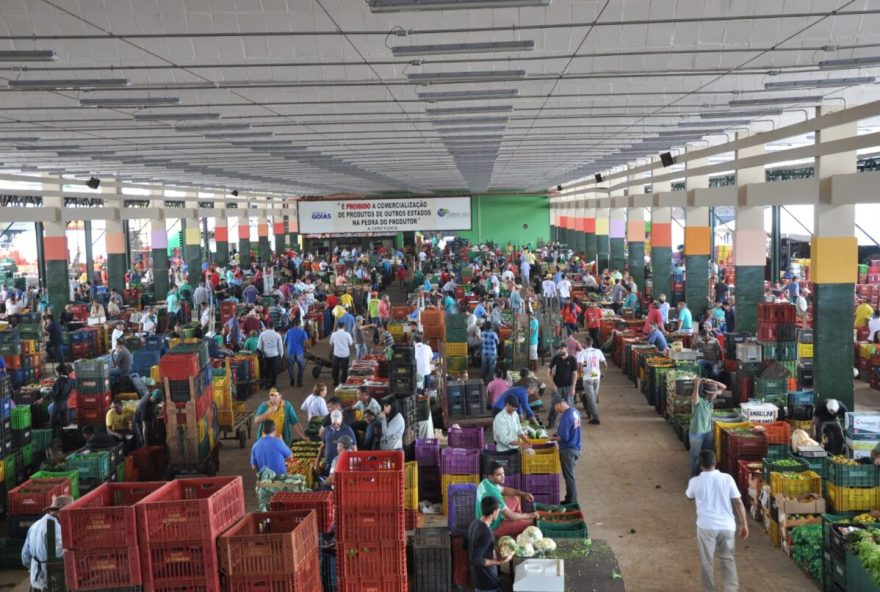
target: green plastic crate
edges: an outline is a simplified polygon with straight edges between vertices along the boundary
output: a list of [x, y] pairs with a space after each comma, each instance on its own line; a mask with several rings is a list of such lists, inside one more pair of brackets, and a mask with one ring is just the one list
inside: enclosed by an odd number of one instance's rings
[[451, 373], [459, 373], [468, 369], [468, 358], [465, 356], [461, 357], [447, 357], [447, 371]]
[[98, 451], [85, 453], [80, 451], [69, 454], [65, 461], [67, 470], [79, 470], [80, 480], [90, 480], [103, 481], [109, 477], [111, 473], [110, 451]]
[[26, 405], [14, 407], [11, 413], [11, 419], [12, 429], [15, 430], [25, 429], [31, 426], [31, 411], [30, 406]]
[[117, 465], [116, 470], [116, 482], [122, 482], [126, 481], [125, 464], [126, 463], [122, 462]]
[[552, 522], [537, 520], [537, 526], [544, 536], [553, 539], [585, 539], [589, 537], [588, 530], [586, 523], [582, 521], [570, 522]]
[[33, 443], [32, 443], [22, 446], [22, 459], [25, 467], [32, 467], [34, 463], [34, 452]]
[[73, 470], [71, 471], [38, 471], [31, 475], [31, 479], [52, 478], [69, 478], [71, 494], [74, 498], [79, 498], [80, 493], [79, 488], [79, 470]]
[[[784, 473], [785, 472], [803, 472], [811, 469], [809, 466], [802, 458], [797, 458], [787, 453], [785, 456], [777, 458], [767, 458], [763, 459], [763, 468], [764, 482], [769, 484], [770, 480], [769, 473], [774, 472]], [[776, 464], [780, 460], [795, 460], [799, 464], [790, 466]]]
[[52, 429], [31, 429], [32, 441], [34, 451], [42, 451], [51, 448], [53, 441], [53, 433]]
[[15, 457], [14, 455], [10, 455], [3, 460], [4, 464], [5, 480], [6, 489], [9, 491], [17, 485], [16, 478], [16, 472]]

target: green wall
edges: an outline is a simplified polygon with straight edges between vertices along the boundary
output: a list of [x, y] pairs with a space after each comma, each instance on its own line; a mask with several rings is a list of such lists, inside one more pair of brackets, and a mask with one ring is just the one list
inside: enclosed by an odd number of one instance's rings
[[[491, 241], [502, 244], [512, 242], [516, 245], [530, 243], [534, 246], [540, 240], [546, 242], [550, 239], [550, 203], [545, 195], [536, 194], [528, 195], [473, 195], [472, 200], [472, 231], [456, 231], [457, 235], [476, 243]], [[528, 228], [523, 230], [523, 224], [527, 224]]]

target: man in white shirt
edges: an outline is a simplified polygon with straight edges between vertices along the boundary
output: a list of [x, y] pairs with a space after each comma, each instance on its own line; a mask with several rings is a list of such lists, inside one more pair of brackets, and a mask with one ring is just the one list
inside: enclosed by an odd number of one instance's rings
[[433, 358], [433, 353], [432, 348], [423, 341], [421, 336], [417, 335], [413, 337], [414, 347], [414, 353], [416, 362], [417, 382], [419, 388], [424, 389], [430, 387], [431, 365]]
[[124, 333], [124, 329], [125, 325], [122, 323], [117, 323], [114, 328], [111, 334], [111, 349], [115, 350], [117, 346], [118, 340], [123, 337]]
[[873, 342], [875, 338], [876, 333], [880, 330], [880, 309], [874, 311], [873, 316], [868, 323], [868, 331], [869, 329], [868, 341]]
[[606, 358], [601, 350], [592, 347], [592, 339], [589, 335], [584, 340], [585, 348], [577, 354], [577, 365], [583, 376], [583, 398], [582, 402], [585, 410], [590, 417], [589, 423], [595, 425], [600, 424], [598, 406], [598, 396], [601, 377], [607, 369]]
[[690, 479], [685, 495], [696, 502], [697, 520], [697, 533], [703, 590], [712, 592], [716, 589], [714, 581], [714, 559], [716, 548], [719, 553], [721, 568], [721, 579], [723, 591], [738, 590], [738, 580], [735, 561], [735, 537], [737, 530], [737, 522], [734, 516], [734, 510], [739, 520], [739, 534], [744, 541], [749, 535], [745, 509], [738, 488], [732, 477], [715, 469], [716, 459], [714, 451], [705, 448], [699, 455], [700, 475]]
[[555, 301], [557, 298], [557, 294], [556, 285], [552, 278], [552, 275], [548, 273], [542, 283], [542, 294], [545, 304], [549, 304], [550, 301]]
[[571, 295], [571, 290], [572, 286], [571, 281], [566, 277], [568, 276], [563, 276], [559, 283], [556, 286], [557, 291], [561, 302], [563, 305], [567, 302]]
[[259, 336], [257, 349], [263, 354], [263, 358], [265, 365], [265, 369], [263, 377], [264, 388], [274, 388], [276, 385], [276, 380], [280, 364], [281, 357], [284, 352], [284, 345], [281, 337], [275, 330], [271, 323], [269, 327]]
[[332, 362], [332, 374], [334, 387], [347, 381], [350, 356], [350, 349], [353, 345], [353, 341], [352, 337], [345, 329], [344, 324], [337, 322], [336, 329], [331, 335], [329, 341], [333, 355]]

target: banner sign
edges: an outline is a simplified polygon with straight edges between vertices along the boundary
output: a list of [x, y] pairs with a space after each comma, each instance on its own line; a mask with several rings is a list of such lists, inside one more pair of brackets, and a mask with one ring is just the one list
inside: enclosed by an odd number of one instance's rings
[[299, 201], [297, 210], [300, 233], [306, 235], [328, 234], [345, 235], [364, 233], [389, 234], [406, 231], [471, 230], [471, 197], [420, 197], [419, 198]]

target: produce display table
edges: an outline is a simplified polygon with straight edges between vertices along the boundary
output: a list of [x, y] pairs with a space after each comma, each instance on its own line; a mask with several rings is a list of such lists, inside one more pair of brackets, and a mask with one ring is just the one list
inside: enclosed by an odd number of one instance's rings
[[[620, 574], [619, 564], [614, 553], [605, 540], [592, 539], [589, 545], [582, 540], [570, 539], [555, 539], [558, 548], [544, 557], [564, 559], [565, 565], [565, 592], [626, 592], [626, 586]], [[512, 569], [503, 568], [502, 591], [507, 592], [512, 591], [512, 576], [509, 572], [523, 559], [514, 559]]]

